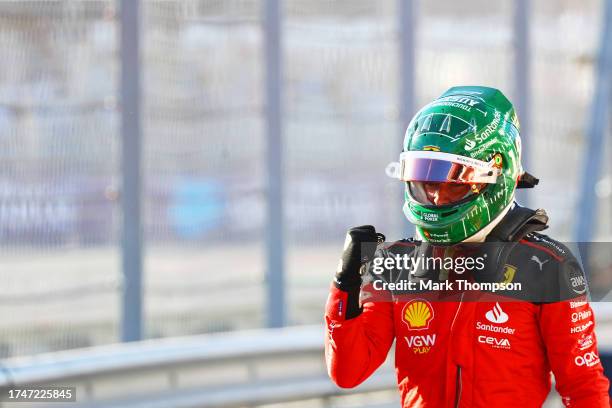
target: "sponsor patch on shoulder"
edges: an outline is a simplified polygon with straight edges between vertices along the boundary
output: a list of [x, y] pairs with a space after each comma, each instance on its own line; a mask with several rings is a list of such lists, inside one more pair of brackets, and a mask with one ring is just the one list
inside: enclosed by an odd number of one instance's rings
[[568, 282], [569, 286], [573, 292], [579, 295], [585, 294], [588, 288], [586, 278], [584, 274], [580, 268], [576, 266], [577, 267], [573, 267], [569, 266], [566, 274], [566, 278]]

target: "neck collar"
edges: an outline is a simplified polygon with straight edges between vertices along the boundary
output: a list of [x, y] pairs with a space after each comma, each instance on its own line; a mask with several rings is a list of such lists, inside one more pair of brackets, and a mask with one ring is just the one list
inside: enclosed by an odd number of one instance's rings
[[521, 206], [514, 202], [513, 205], [505, 216], [490, 232], [486, 237], [485, 242], [517, 242], [529, 233], [543, 230], [547, 228], [548, 216], [545, 210], [541, 209], [534, 210]]

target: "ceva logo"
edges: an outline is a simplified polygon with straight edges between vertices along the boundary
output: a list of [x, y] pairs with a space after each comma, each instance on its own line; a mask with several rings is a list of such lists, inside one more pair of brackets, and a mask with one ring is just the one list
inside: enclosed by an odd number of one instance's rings
[[500, 324], [506, 323], [509, 319], [509, 318], [508, 314], [503, 311], [499, 303], [497, 301], [496, 303], [492, 310], [489, 310], [485, 315], [485, 316], [490, 322]]
[[478, 341], [481, 343], [490, 345], [495, 348], [508, 349], [512, 348], [511, 347], [510, 341], [506, 338], [501, 339], [489, 336], [484, 336], [482, 335], [478, 337]]

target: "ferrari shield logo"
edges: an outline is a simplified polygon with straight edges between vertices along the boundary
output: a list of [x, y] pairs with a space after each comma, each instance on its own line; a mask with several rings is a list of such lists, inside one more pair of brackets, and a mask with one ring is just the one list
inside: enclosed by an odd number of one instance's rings
[[515, 266], [509, 264], [505, 264], [507, 265], [504, 265], [504, 278], [503, 283], [510, 283], [513, 281], [516, 271], [517, 270]]

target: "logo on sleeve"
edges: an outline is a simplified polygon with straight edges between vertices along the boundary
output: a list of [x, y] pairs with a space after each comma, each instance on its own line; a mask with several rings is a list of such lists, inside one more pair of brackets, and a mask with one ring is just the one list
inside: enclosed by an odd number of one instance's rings
[[587, 335], [583, 334], [582, 336], [577, 342], [579, 349], [580, 350], [584, 350], [589, 348], [594, 345], [593, 335], [591, 334]]
[[574, 292], [578, 294], [583, 294], [586, 292], [587, 288], [585, 277], [578, 270], [579, 275], [575, 274], [572, 277], [571, 274], [569, 278], [571, 286], [571, 287]]
[[585, 301], [570, 301], [570, 308], [574, 309], [577, 308], [581, 307], [587, 304], [587, 302]]
[[402, 318], [410, 330], [423, 330], [428, 329], [430, 324], [434, 317], [434, 309], [428, 301], [421, 299], [416, 299], [407, 303], [404, 307], [402, 313]]
[[580, 366], [584, 366], [591, 367], [598, 364], [600, 360], [599, 359], [598, 355], [593, 351], [585, 353], [581, 356], [579, 356], [575, 357], [575, 364], [580, 367]]
[[579, 265], [574, 262], [570, 262], [566, 267], [567, 272], [565, 275], [566, 280], [569, 286], [573, 292], [579, 295], [586, 294], [588, 287], [586, 279]]
[[592, 316], [592, 312], [589, 308], [589, 310], [586, 310], [572, 313], [571, 318], [572, 323], [575, 323], [589, 318]]
[[593, 325], [593, 321], [591, 320], [590, 320], [585, 323], [581, 325], [572, 327], [570, 329], [570, 334], [574, 334], [583, 332], [591, 326]]
[[493, 323], [500, 324], [506, 323], [509, 319], [509, 318], [508, 314], [503, 311], [499, 303], [497, 301], [495, 305], [495, 306], [485, 314], [485, 316], [489, 321]]

